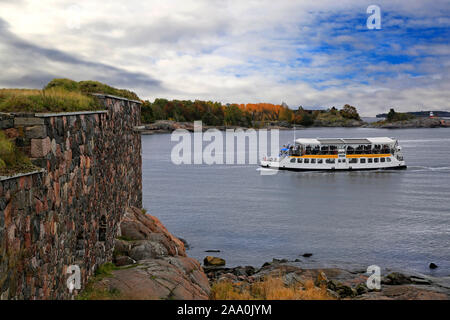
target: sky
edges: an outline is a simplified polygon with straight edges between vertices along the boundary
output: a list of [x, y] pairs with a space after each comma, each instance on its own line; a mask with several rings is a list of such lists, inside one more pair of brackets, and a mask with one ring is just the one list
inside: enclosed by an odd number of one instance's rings
[[[284, 102], [294, 109], [301, 105], [305, 108], [318, 108], [341, 107], [347, 103], [356, 106], [362, 115], [369, 116], [394, 108], [399, 111], [434, 110], [450, 110], [450, 0], [369, 1], [361, 0], [314, 0], [240, 1], [198, 0], [104, 1], [0, 0], [0, 88], [41, 88], [53, 78], [69, 78], [75, 80], [97, 80], [118, 87], [133, 90], [142, 98], [152, 101], [156, 98], [213, 100], [225, 103], [248, 103], [265, 102], [277, 104]], [[380, 7], [381, 29], [368, 29], [367, 20], [371, 14], [366, 11], [371, 4]]]

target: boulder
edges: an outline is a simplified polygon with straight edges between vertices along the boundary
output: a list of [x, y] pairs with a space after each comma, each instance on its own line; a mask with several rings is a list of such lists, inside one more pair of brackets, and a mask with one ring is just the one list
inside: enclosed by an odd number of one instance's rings
[[118, 257], [114, 257], [114, 264], [119, 267], [122, 266], [131, 265], [136, 263], [137, 262], [130, 257], [128, 256], [116, 256]]
[[204, 259], [204, 265], [207, 266], [224, 266], [226, 263], [227, 262], [223, 259], [218, 257], [210, 256], [206, 256]]
[[430, 263], [429, 266], [430, 269], [435, 269], [439, 267], [434, 263]]
[[207, 278], [198, 262], [193, 258], [177, 256], [179, 257], [166, 257], [159, 259], [153, 259], [141, 261], [133, 267], [113, 270], [111, 276], [105, 278], [94, 284], [95, 288], [119, 293], [114, 299], [127, 300], [208, 300], [210, 293], [210, 286]]
[[128, 255], [130, 250], [131, 250], [131, 244], [126, 241], [121, 240], [119, 239], [115, 239], [114, 242], [114, 255], [117, 256], [124, 255]]
[[393, 272], [389, 274], [381, 281], [382, 284], [391, 285], [397, 285], [410, 284], [412, 283], [410, 279], [410, 277], [405, 276], [405, 275], [398, 272]]
[[319, 287], [323, 286], [327, 286], [328, 280], [328, 279], [326, 275], [323, 271], [320, 271], [315, 282], [315, 285]]
[[183, 243], [186, 250], [189, 250], [191, 248], [188, 242], [184, 238], [178, 237], [179, 240]]
[[232, 273], [237, 276], [250, 276], [254, 274], [255, 274], [255, 268], [251, 266], [246, 266], [244, 267], [240, 266], [232, 269]]
[[134, 244], [132, 248], [129, 253], [129, 256], [136, 261], [148, 259], [155, 259], [169, 256], [169, 251], [168, 253], [167, 247], [165, 247], [163, 243], [155, 241], [143, 240], [145, 241], [139, 241], [138, 243]]
[[338, 294], [340, 298], [350, 298], [356, 296], [357, 294], [356, 290], [338, 281], [334, 280], [330, 280], [327, 285], [328, 289], [332, 290]]
[[[185, 247], [182, 241], [170, 233], [166, 229], [157, 218], [148, 214], [144, 214], [141, 209], [131, 207], [127, 210], [120, 224], [120, 233], [121, 239], [125, 239], [132, 242], [147, 240], [158, 243], [158, 244], [147, 243], [146, 247], [153, 250], [156, 256], [164, 256], [168, 255], [173, 256], [179, 255], [182, 256], [186, 256]], [[147, 258], [156, 257], [153, 255], [147, 255]], [[143, 250], [142, 248], [134, 250], [137, 251]], [[137, 244], [142, 246], [142, 241]], [[159, 248], [162, 245], [164, 249]]]
[[364, 283], [361, 283], [357, 285], [355, 289], [357, 294], [360, 295], [367, 293], [369, 291], [367, 287]]

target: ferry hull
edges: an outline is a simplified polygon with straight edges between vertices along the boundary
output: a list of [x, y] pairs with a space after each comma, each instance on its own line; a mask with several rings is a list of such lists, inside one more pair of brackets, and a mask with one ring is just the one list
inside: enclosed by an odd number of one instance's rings
[[292, 171], [302, 172], [311, 171], [371, 171], [380, 170], [401, 170], [408, 169], [404, 161], [397, 161], [396, 159], [392, 159], [389, 165], [376, 165], [372, 164], [368, 165], [360, 165], [356, 164], [352, 166], [348, 164], [324, 165], [319, 166], [309, 165], [308, 166], [293, 164], [288, 161], [284, 160], [280, 162], [276, 161], [261, 161], [260, 166], [264, 168]]
[[317, 171], [315, 172], [324, 171], [334, 172], [339, 171], [366, 171], [387, 170], [403, 170], [408, 169], [406, 165], [397, 166], [393, 167], [369, 168], [336, 168], [332, 169], [328, 168], [302, 168], [280, 167], [275, 167], [265, 166], [261, 165], [261, 167], [275, 169], [289, 171], [302, 172], [306, 172]]

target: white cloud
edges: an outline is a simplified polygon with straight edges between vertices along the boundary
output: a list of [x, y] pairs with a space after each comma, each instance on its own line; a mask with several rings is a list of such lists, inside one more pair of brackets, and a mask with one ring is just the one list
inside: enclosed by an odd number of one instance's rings
[[[1, 36], [10, 35], [9, 41], [2, 41], [1, 61], [8, 63], [0, 79], [0, 86], [16, 85], [22, 81], [24, 85], [38, 83], [52, 76], [62, 76], [78, 79], [100, 79], [115, 85], [125, 85], [142, 97], [152, 99], [158, 97], [192, 99], [210, 99], [225, 102], [252, 102], [263, 101], [275, 103], [285, 101], [292, 106], [340, 106], [346, 103], [355, 105], [366, 114], [374, 114], [393, 105], [405, 110], [414, 110], [419, 103], [425, 107], [450, 109], [448, 79], [450, 47], [444, 36], [442, 42], [410, 44], [397, 43], [394, 38], [386, 39], [387, 46], [379, 49], [374, 43], [383, 42], [384, 31], [369, 34], [365, 33], [365, 11], [371, 1], [278, 1], [155, 1], [45, 1], [0, 2], [0, 18], [7, 22], [9, 26], [3, 26]], [[379, 1], [383, 15], [382, 28], [400, 28], [449, 27], [449, 19], [444, 15], [448, 10], [446, 1], [387, 1]], [[371, 50], [389, 54], [406, 54], [417, 60], [393, 64], [372, 59], [368, 54]], [[31, 45], [66, 53], [67, 57], [55, 59], [53, 53], [42, 50], [17, 49], [12, 42], [18, 39]], [[69, 29], [67, 20], [79, 18], [80, 28]], [[72, 5], [78, 5], [80, 17], [67, 16]], [[317, 50], [323, 43], [334, 47], [333, 51]], [[385, 70], [395, 75], [382, 77]]]

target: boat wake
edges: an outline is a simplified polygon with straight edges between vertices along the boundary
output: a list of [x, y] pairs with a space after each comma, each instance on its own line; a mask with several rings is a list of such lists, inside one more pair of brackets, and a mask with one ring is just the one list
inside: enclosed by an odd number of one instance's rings
[[447, 167], [435, 167], [417, 166], [410, 166], [409, 168], [408, 166], [408, 171], [418, 172], [431, 171], [450, 171], [450, 167], [446, 166]]

